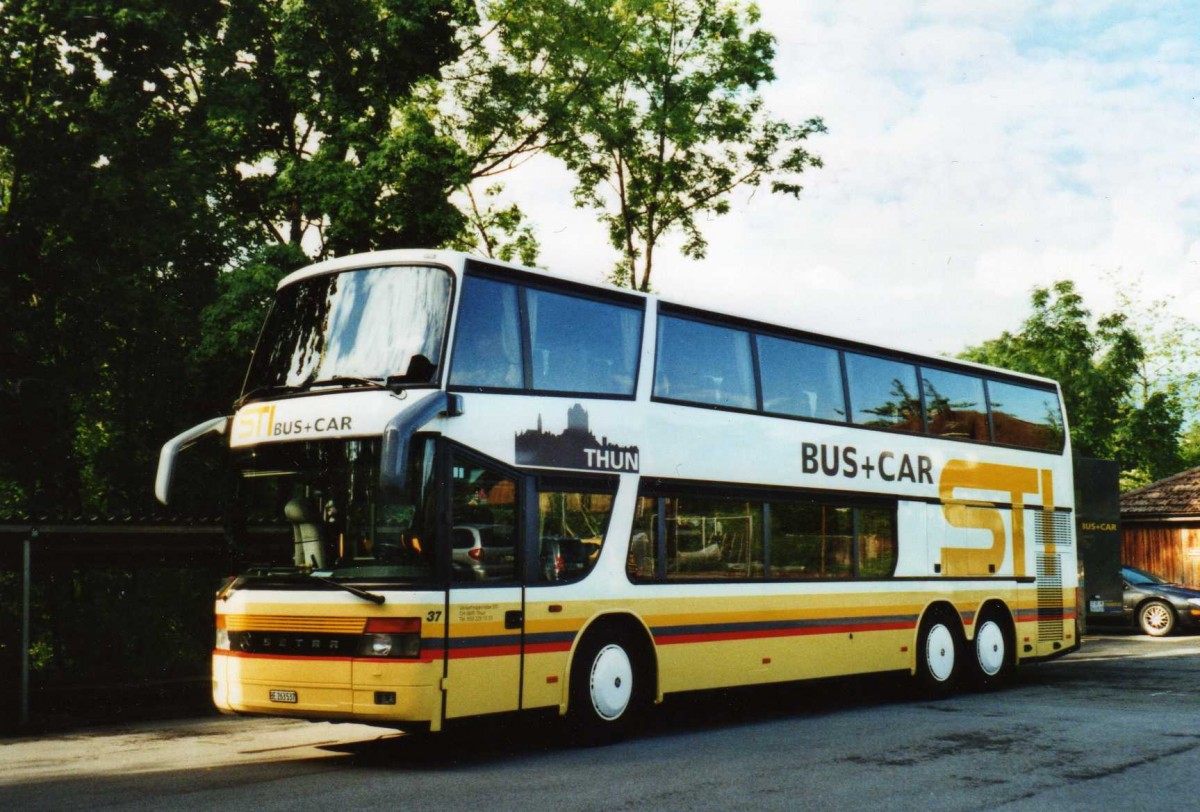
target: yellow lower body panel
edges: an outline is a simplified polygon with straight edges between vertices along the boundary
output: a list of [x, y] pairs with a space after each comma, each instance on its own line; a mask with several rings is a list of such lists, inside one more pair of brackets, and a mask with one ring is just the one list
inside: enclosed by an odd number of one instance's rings
[[355, 719], [385, 723], [416, 722], [440, 726], [441, 705], [440, 680], [442, 665], [440, 661], [401, 662], [340, 659], [333, 661], [285, 657], [230, 655], [218, 652], [213, 655], [214, 699], [220, 709], [235, 712], [332, 719]]

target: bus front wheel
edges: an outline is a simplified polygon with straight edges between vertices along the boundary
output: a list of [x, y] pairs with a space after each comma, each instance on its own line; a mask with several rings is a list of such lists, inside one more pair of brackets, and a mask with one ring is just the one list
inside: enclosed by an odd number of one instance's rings
[[961, 679], [964, 666], [963, 651], [965, 647], [961, 627], [950, 612], [935, 610], [928, 613], [920, 625], [917, 643], [916, 680], [918, 688], [923, 695], [930, 698], [943, 698], [953, 693]]
[[568, 718], [574, 737], [585, 744], [598, 744], [616, 740], [628, 734], [644, 714], [649, 704], [650, 686], [640, 647], [623, 630], [614, 629], [590, 634], [580, 643], [572, 665]]

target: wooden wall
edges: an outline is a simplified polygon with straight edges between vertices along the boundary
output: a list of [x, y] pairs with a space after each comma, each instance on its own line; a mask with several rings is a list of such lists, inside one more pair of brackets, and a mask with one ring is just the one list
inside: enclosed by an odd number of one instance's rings
[[1122, 547], [1123, 563], [1158, 575], [1170, 581], [1200, 588], [1200, 523], [1166, 522], [1157, 524], [1122, 523]]

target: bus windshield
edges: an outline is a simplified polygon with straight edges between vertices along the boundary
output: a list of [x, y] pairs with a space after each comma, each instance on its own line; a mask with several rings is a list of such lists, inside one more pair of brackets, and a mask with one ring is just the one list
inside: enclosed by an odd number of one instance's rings
[[435, 382], [445, 337], [452, 286], [452, 275], [444, 269], [426, 266], [392, 266], [321, 275], [303, 279], [280, 289], [263, 329], [248, 372], [244, 393], [284, 388], [306, 388], [326, 382], [363, 380], [420, 384]]
[[379, 488], [380, 439], [264, 444], [237, 458], [235, 507], [231, 529], [242, 558], [249, 563], [248, 575], [268, 575], [274, 577], [315, 575], [338, 580], [399, 581], [411, 584], [433, 584], [436, 580], [435, 533], [427, 529], [426, 518], [432, 516], [432, 441], [416, 446], [407, 493], [390, 495]]

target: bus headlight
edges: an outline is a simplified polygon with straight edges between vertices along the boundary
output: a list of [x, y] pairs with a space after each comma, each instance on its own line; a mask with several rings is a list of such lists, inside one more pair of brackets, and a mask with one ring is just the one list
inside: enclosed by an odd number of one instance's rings
[[231, 651], [229, 634], [226, 625], [226, 619], [224, 615], [217, 615], [216, 620], [215, 640], [214, 647], [216, 651]]
[[421, 643], [420, 638], [421, 618], [373, 618], [368, 620], [359, 648], [358, 656], [362, 657], [381, 658], [415, 658], [420, 656]]
[[393, 647], [393, 640], [391, 635], [385, 634], [374, 634], [370, 636], [370, 653], [375, 656], [386, 657], [390, 655]]

